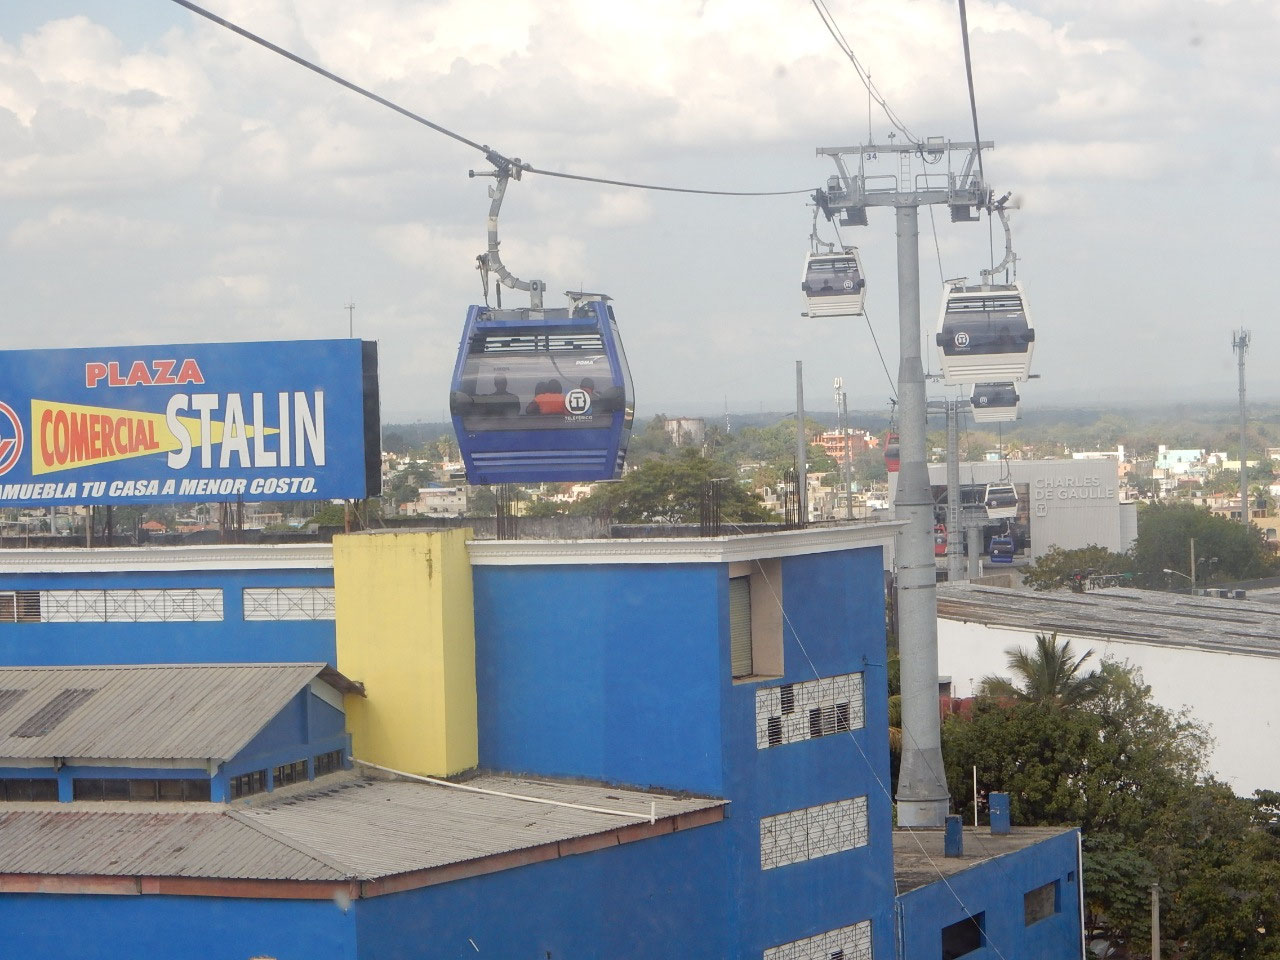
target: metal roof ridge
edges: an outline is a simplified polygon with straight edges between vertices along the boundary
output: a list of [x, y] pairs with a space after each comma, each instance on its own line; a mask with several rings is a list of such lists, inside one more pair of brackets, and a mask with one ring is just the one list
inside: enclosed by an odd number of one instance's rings
[[347, 880], [372, 878], [358, 876], [353, 867], [330, 856], [293, 837], [289, 836], [241, 811], [228, 809], [221, 814], [226, 816], [264, 836], [316, 861], [340, 874], [340, 879]]

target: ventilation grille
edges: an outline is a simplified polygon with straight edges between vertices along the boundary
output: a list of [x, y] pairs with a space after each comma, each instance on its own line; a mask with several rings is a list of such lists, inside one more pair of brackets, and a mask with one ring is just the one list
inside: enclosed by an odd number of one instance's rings
[[766, 870], [850, 850], [868, 844], [868, 825], [867, 798], [862, 796], [763, 818], [760, 822], [761, 854], [761, 869]]
[[244, 588], [243, 593], [243, 619], [247, 621], [311, 621], [335, 619], [335, 596], [333, 587], [295, 587], [291, 588]]
[[763, 953], [763, 960], [872, 960], [872, 934], [870, 921], [863, 921], [856, 924], [829, 931], [825, 933], [766, 949]]

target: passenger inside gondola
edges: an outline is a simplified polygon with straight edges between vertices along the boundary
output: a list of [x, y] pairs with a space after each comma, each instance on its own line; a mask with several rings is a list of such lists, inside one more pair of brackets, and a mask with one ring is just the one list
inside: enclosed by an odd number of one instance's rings
[[507, 389], [508, 383], [506, 376], [502, 375], [495, 375], [493, 379], [494, 391], [486, 397], [487, 412], [489, 416], [509, 417], [518, 414], [521, 406], [519, 397]]
[[[860, 276], [856, 262], [851, 257], [837, 259], [811, 259], [802, 286], [803, 291], [808, 295], [847, 295], [864, 290], [866, 280]], [[849, 286], [844, 286], [847, 281]]]

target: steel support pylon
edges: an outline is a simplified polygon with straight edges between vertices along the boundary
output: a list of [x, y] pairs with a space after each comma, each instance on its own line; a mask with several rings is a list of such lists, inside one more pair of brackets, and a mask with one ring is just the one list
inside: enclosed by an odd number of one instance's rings
[[896, 536], [896, 548], [902, 701], [902, 759], [896, 797], [898, 825], [909, 827], [943, 827], [950, 803], [942, 760], [938, 706], [938, 662], [936, 602], [936, 568], [933, 549], [933, 504], [926, 462], [926, 422], [927, 402], [921, 350], [918, 206], [906, 205], [896, 207], [900, 352], [898, 394], [900, 462], [895, 503], [896, 518], [907, 523]]

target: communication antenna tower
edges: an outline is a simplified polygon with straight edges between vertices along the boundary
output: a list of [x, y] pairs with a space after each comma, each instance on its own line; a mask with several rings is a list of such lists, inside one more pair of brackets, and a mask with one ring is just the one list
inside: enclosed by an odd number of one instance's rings
[[1250, 332], [1242, 328], [1233, 333], [1233, 349], [1237, 355], [1239, 390], [1240, 420], [1240, 459], [1239, 486], [1241, 502], [1241, 520], [1247, 526], [1250, 522], [1247, 475], [1246, 436], [1247, 417], [1246, 408], [1245, 359], [1250, 342]]

